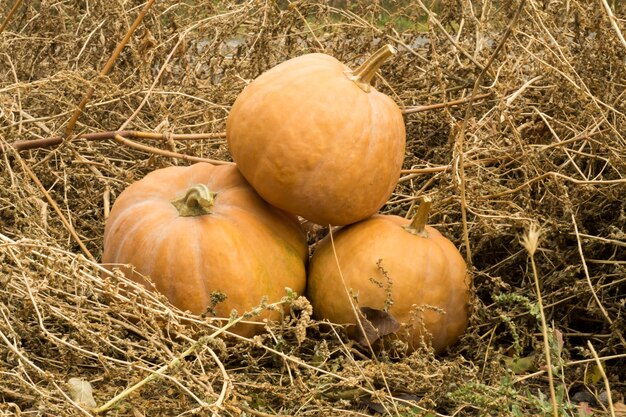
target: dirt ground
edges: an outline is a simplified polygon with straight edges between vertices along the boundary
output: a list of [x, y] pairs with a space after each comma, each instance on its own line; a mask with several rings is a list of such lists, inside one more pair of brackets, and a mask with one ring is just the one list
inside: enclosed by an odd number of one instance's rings
[[[181, 1], [89, 0], [29, 1], [8, 0], [0, 3], [0, 381], [0, 415], [49, 416], [112, 415], [116, 416], [199, 415], [240, 416], [625, 416], [626, 387], [626, 4], [621, 0], [411, 1]], [[291, 298], [285, 322], [268, 324], [266, 334], [250, 339], [234, 336], [214, 337], [215, 322], [174, 309], [164, 298], [134, 285], [118, 274], [104, 274], [99, 264], [105, 220], [111, 205], [124, 188], [157, 168], [192, 163], [194, 158], [230, 161], [224, 133], [228, 110], [245, 84], [281, 61], [309, 52], [325, 52], [354, 67], [385, 42], [397, 47], [399, 54], [381, 69], [376, 87], [393, 98], [406, 115], [407, 149], [403, 172], [393, 196], [381, 212], [409, 216], [421, 195], [435, 200], [430, 222], [457, 245], [469, 262], [473, 281], [470, 325], [459, 343], [438, 356], [426, 349], [409, 355], [382, 351], [373, 356], [350, 341], [343, 328], [314, 321], [306, 298]], [[123, 129], [151, 133], [114, 138], [112, 134], [80, 136]], [[312, 245], [327, 231], [323, 229], [309, 236]], [[73, 120], [82, 99], [85, 109]], [[135, 31], [132, 23], [145, 11]], [[116, 54], [128, 32], [128, 43]], [[204, 134], [202, 138], [177, 135]]]

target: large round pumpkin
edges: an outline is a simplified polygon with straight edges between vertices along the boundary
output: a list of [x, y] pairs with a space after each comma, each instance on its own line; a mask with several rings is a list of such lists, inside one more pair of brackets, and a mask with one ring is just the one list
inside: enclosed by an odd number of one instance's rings
[[[265, 296], [269, 302], [279, 301], [285, 294], [285, 286], [301, 294], [305, 287], [305, 265], [308, 255], [307, 242], [296, 218], [271, 206], [259, 197], [234, 166], [214, 166], [204, 162], [187, 167], [171, 167], [154, 171], [122, 192], [115, 202], [105, 226], [103, 263], [110, 267], [122, 264], [122, 270], [132, 279], [145, 284], [144, 276], [149, 276], [157, 291], [163, 294], [177, 307], [198, 314], [205, 313], [221, 292], [227, 298], [216, 305], [214, 313], [219, 317], [228, 317], [234, 308], [240, 315], [259, 304]], [[241, 334], [250, 335], [262, 326], [238, 325], [236, 331]], [[266, 312], [259, 318], [270, 318], [270, 313]]]
[[334, 232], [332, 240], [328, 237], [321, 241], [312, 257], [309, 268], [307, 296], [312, 303], [314, 316], [340, 324], [357, 324], [357, 313], [368, 327], [373, 327], [364, 318], [372, 317], [389, 329], [389, 322], [379, 320], [387, 312], [389, 319], [395, 319], [400, 325], [394, 336], [407, 342], [410, 352], [429, 341], [437, 352], [454, 343], [466, 328], [468, 319], [469, 285], [465, 262], [455, 246], [435, 229], [424, 225], [428, 209], [428, 203], [421, 206], [413, 222], [398, 216], [390, 215], [377, 215]]
[[263, 198], [274, 205], [319, 224], [343, 225], [355, 222], [376, 213], [386, 202], [396, 186], [404, 156], [406, 137], [402, 113], [393, 100], [370, 85], [377, 69], [396, 50], [386, 45], [354, 72], [331, 56], [319, 53], [306, 54], [286, 61], [265, 72], [249, 84], [238, 96], [228, 116], [226, 130], [230, 151], [241, 172]]

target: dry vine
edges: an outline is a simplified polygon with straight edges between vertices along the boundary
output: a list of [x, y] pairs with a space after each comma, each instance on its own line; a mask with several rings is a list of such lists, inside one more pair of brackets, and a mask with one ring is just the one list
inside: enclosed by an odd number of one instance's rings
[[[626, 46], [624, 42], [626, 4], [622, 1], [374, 1], [158, 1], [22, 2], [18, 0], [0, 4], [0, 353], [0, 415], [95, 415], [99, 411], [122, 416], [151, 415], [427, 415], [621, 415], [626, 387], [625, 299], [626, 295]], [[404, 111], [407, 130], [407, 158], [395, 193], [381, 212], [408, 215], [423, 195], [434, 200], [431, 222], [463, 250], [471, 250], [474, 301], [470, 326], [460, 343], [438, 358], [426, 350], [408, 356], [384, 351], [376, 356], [350, 343], [343, 328], [314, 321], [305, 298], [288, 296], [289, 313], [284, 322], [267, 324], [267, 333], [251, 340], [232, 335], [215, 339], [216, 322], [174, 309], [165, 299], [115, 275], [106, 274], [99, 265], [104, 223], [111, 205], [123, 189], [156, 168], [199, 161], [231, 163], [224, 132], [227, 114], [237, 95], [252, 78], [281, 61], [308, 52], [326, 52], [354, 67], [382, 42], [394, 44], [400, 54], [382, 69], [376, 87], [390, 95]], [[74, 396], [68, 382], [72, 378], [90, 382], [94, 404]], [[520, 241], [532, 224], [543, 230], [530, 259]], [[314, 246], [324, 229], [309, 236]]]

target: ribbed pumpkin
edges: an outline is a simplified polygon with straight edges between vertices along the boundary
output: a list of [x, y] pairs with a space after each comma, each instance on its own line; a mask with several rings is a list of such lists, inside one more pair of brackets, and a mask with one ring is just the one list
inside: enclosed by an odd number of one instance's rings
[[421, 205], [413, 221], [392, 215], [377, 215], [334, 232], [333, 237], [336, 256], [329, 236], [321, 241], [312, 257], [309, 268], [307, 296], [312, 303], [314, 316], [340, 324], [357, 323], [355, 310], [349, 299], [352, 295], [356, 311], [364, 308], [368, 311], [386, 311], [402, 325], [396, 336], [407, 342], [411, 351], [422, 345], [424, 341], [432, 343], [433, 348], [439, 352], [456, 341], [466, 328], [468, 319], [469, 285], [465, 262], [455, 246], [435, 229], [425, 224], [431, 201], [427, 201]]
[[396, 50], [386, 45], [354, 71], [331, 56], [319, 53], [306, 54], [283, 62], [264, 73], [250, 83], [238, 96], [228, 116], [226, 130], [228, 143], [232, 156], [244, 176], [263, 198], [275, 206], [319, 224], [345, 225], [365, 218], [377, 212], [386, 202], [396, 186], [404, 156], [406, 137], [402, 113], [393, 100], [370, 85], [377, 70]]
[[[305, 265], [308, 255], [307, 242], [296, 218], [271, 206], [259, 197], [234, 166], [215, 166], [204, 162], [187, 167], [170, 167], [154, 171], [122, 192], [115, 202], [105, 226], [103, 263], [110, 267], [129, 264], [139, 273], [133, 273], [129, 267], [121, 267], [130, 279], [146, 284], [141, 275], [149, 276], [158, 291], [166, 296], [177, 307], [198, 314], [204, 313], [211, 304], [211, 294], [222, 293], [228, 297], [215, 307], [217, 317], [228, 317], [234, 308], [241, 314], [259, 304], [264, 296], [271, 302], [279, 301], [285, 294], [285, 286], [301, 294], [305, 288]], [[253, 335], [261, 326], [251, 324], [236, 326], [235, 331], [243, 335]], [[271, 318], [269, 312], [259, 318]]]

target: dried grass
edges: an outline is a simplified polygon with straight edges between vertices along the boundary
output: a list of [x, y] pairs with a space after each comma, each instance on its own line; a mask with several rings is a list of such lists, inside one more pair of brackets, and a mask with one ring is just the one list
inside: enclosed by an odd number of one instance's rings
[[[114, 415], [424, 415], [425, 410], [443, 415], [553, 415], [544, 363], [546, 353], [552, 360], [556, 402], [562, 415], [578, 415], [581, 402], [591, 403], [597, 414], [616, 414], [626, 392], [625, 320], [626, 271], [626, 85], [625, 4], [620, 1], [527, 1], [500, 52], [494, 55], [520, 3], [491, 1], [387, 2], [158, 1], [152, 6], [107, 75], [98, 75], [145, 4], [131, 0], [4, 2], [0, 7], [0, 200], [0, 412], [6, 415], [94, 415], [94, 411], [72, 399], [66, 382], [74, 376], [89, 381], [99, 406], [169, 363], [179, 364], [125, 397], [107, 413]], [[177, 310], [165, 301], [118, 276], [102, 276], [99, 265], [104, 220], [113, 201], [126, 186], [158, 167], [189, 163], [175, 154], [226, 161], [230, 159], [222, 133], [229, 107], [246, 82], [280, 61], [307, 52], [324, 51], [354, 66], [384, 41], [399, 48], [397, 59], [383, 67], [377, 87], [391, 95], [406, 112], [408, 144], [404, 175], [383, 212], [408, 215], [417, 199], [428, 194], [435, 202], [431, 221], [471, 258], [475, 297], [470, 327], [460, 343], [440, 358], [428, 352], [373, 358], [348, 342], [343, 329], [312, 321], [306, 299], [293, 300], [285, 323], [268, 325], [268, 334], [253, 339], [209, 337], [216, 329], [210, 322]], [[76, 108], [91, 87], [94, 91], [68, 140], [58, 146], [16, 151], [11, 143], [63, 135]], [[82, 138], [77, 135], [122, 129], [162, 133], [161, 140], [133, 137], [126, 140]], [[536, 274], [520, 239], [532, 223], [544, 230], [534, 254]], [[539, 278], [546, 326], [539, 315], [534, 279]], [[177, 134], [215, 133], [202, 140], [178, 140]]]

